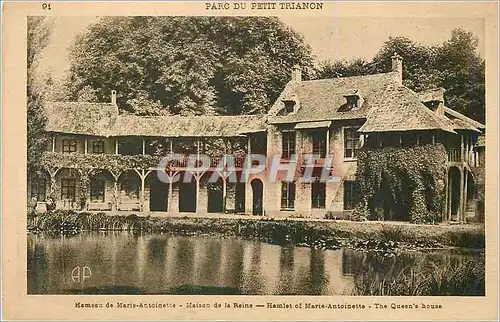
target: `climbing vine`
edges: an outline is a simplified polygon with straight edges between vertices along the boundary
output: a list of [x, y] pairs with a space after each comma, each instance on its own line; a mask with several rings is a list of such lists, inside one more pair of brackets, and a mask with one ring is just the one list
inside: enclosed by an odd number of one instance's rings
[[444, 187], [447, 157], [445, 148], [442, 144], [405, 147], [365, 148], [361, 149], [358, 156], [357, 178], [359, 185], [361, 199], [354, 212], [355, 217], [365, 217], [369, 219], [406, 220], [417, 223], [422, 222], [439, 221], [444, 201]]
[[69, 153], [65, 154], [56, 152], [45, 152], [41, 159], [41, 165], [48, 169], [56, 167], [57, 168], [99, 169], [111, 170], [115, 172], [134, 169], [140, 169], [157, 167], [161, 158], [157, 156], [145, 155], [137, 155], [129, 156], [125, 155], [103, 154], [87, 154]]

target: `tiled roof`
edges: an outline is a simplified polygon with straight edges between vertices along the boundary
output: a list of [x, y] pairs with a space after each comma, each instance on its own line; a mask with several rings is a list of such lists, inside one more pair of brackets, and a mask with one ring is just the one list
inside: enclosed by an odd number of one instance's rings
[[109, 136], [111, 128], [115, 121], [118, 114], [118, 109], [116, 105], [107, 103], [70, 102], [69, 102], [45, 102], [45, 111], [47, 118], [46, 131], [103, 136]]
[[53, 132], [101, 136], [135, 136], [180, 137], [232, 137], [254, 132], [265, 131], [265, 117], [261, 115], [233, 116], [194, 116], [190, 117], [180, 116], [164, 116], [146, 117], [134, 115], [119, 115], [117, 106], [112, 104], [89, 103], [83, 102], [47, 102], [45, 106], [47, 118], [46, 131]]
[[[302, 81], [298, 82], [292, 81], [288, 83], [280, 96], [269, 111], [269, 123], [289, 123], [311, 121], [354, 119], [365, 118], [375, 102], [381, 98], [388, 85], [393, 82], [396, 77], [394, 72], [371, 75], [317, 80]], [[363, 98], [363, 103], [361, 107], [350, 109], [345, 109], [346, 102], [345, 94], [354, 92], [359, 91]], [[298, 99], [299, 105], [295, 113], [287, 115], [281, 116], [285, 107], [283, 101], [285, 98], [294, 97], [295, 94]]]
[[152, 136], [175, 137], [232, 137], [254, 132], [265, 131], [265, 118], [260, 115], [234, 116], [195, 116], [191, 117], [179, 116], [170, 116], [144, 117], [132, 115], [119, 116], [113, 130], [113, 134], [117, 136]]
[[464, 123], [468, 124], [473, 127], [481, 130], [485, 129], [485, 125], [482, 124], [448, 107], [444, 107], [445, 114], [447, 114], [452, 118], [458, 119], [458, 120], [462, 121], [461, 124]]
[[439, 115], [432, 111], [423, 104], [417, 94], [403, 85], [390, 84], [387, 88], [385, 93], [381, 96], [381, 100], [377, 102], [376, 106], [370, 112], [364, 125], [360, 128], [359, 132], [394, 132], [416, 130], [426, 130], [439, 129], [449, 132], [456, 133], [453, 129], [453, 124], [447, 119]]

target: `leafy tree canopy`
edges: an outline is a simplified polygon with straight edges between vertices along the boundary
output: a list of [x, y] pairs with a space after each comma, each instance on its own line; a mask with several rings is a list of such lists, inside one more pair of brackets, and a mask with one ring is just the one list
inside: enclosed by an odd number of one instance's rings
[[40, 16], [29, 16], [27, 22], [27, 115], [27, 161], [28, 169], [36, 170], [38, 166], [41, 153], [44, 149], [46, 142], [45, 138], [43, 134], [46, 120], [43, 110], [43, 104], [44, 94], [43, 81], [40, 80], [40, 76], [36, 71], [41, 52], [47, 45], [49, 41], [52, 29], [52, 21]]
[[77, 37], [70, 54], [70, 73], [66, 82], [66, 96], [58, 99], [108, 101], [112, 89], [118, 92], [117, 102], [121, 109], [140, 115], [163, 114], [195, 115], [209, 113], [234, 114], [266, 113], [290, 77], [292, 66], [298, 64], [305, 67], [306, 74], [311, 71], [313, 60], [309, 46], [305, 45], [301, 36], [286, 26], [276, 18], [258, 17], [106, 17], [89, 27], [87, 31]]
[[403, 58], [403, 79], [404, 85], [416, 91], [439, 87], [446, 88], [445, 101], [446, 105], [480, 122], [485, 122], [485, 62], [477, 52], [478, 39], [472, 33], [460, 28], [452, 30], [451, 38], [441, 44], [432, 46], [424, 46], [405, 37], [391, 37], [382, 47], [372, 60], [368, 62], [358, 59], [351, 61], [329, 61], [321, 63], [317, 72], [318, 78], [327, 78], [371, 74], [385, 72], [391, 70], [391, 56], [397, 51]]

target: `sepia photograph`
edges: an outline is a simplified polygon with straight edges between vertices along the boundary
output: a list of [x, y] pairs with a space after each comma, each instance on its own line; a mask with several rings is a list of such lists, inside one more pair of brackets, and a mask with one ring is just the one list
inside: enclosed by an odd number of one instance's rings
[[180, 2], [134, 2], [24, 2], [4, 4], [2, 27], [2, 320], [28, 320], [485, 320], [498, 318], [498, 103], [498, 11], [498, 3], [415, 3], [293, 2]]
[[480, 19], [388, 19], [366, 18], [360, 26], [356, 18], [328, 19], [257, 17], [122, 16], [118, 17], [29, 17], [27, 21], [27, 131], [27, 294], [135, 294], [485, 296], [484, 170], [485, 166], [485, 92], [484, 21]]

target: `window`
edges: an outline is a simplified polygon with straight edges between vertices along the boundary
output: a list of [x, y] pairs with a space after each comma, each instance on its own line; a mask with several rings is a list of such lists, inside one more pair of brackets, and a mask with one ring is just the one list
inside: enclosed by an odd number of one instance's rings
[[75, 201], [76, 197], [75, 192], [76, 194], [76, 180], [74, 179], [61, 179], [61, 199], [64, 200], [71, 201]]
[[294, 207], [295, 195], [295, 183], [293, 182], [282, 182], [281, 208], [284, 209], [293, 209]]
[[293, 101], [284, 101], [285, 108], [285, 112], [286, 114], [290, 114], [294, 112], [295, 102]]
[[92, 142], [92, 153], [95, 153], [100, 154], [104, 153], [104, 141], [102, 140], [97, 140]]
[[139, 197], [139, 183], [138, 179], [129, 177], [124, 180], [121, 184], [121, 190], [125, 192], [126, 196], [132, 199], [138, 199]]
[[100, 179], [91, 179], [90, 184], [90, 198], [91, 202], [104, 202], [105, 200], [104, 196], [105, 192], [105, 181]]
[[352, 109], [358, 107], [358, 96], [348, 96], [346, 97], [347, 101], [347, 107]]
[[138, 138], [124, 138], [119, 141], [119, 154], [126, 155], [141, 155], [143, 151], [143, 144], [142, 139]]
[[63, 149], [63, 153], [69, 153], [76, 152], [77, 150], [77, 144], [76, 140], [70, 139], [63, 139], [62, 141]]
[[45, 201], [46, 197], [46, 180], [44, 179], [37, 179], [32, 181], [31, 186], [31, 198], [36, 197], [38, 202], [39, 201]]
[[285, 159], [290, 159], [292, 155], [294, 155], [295, 154], [296, 136], [295, 132], [282, 132], [282, 158]]
[[312, 192], [311, 196], [312, 202], [312, 208], [317, 208], [324, 209], [326, 204], [326, 184], [324, 183], [312, 183]]
[[344, 209], [346, 210], [350, 210], [354, 208], [357, 202], [357, 189], [356, 182], [354, 181], [344, 181]]
[[326, 155], [326, 132], [324, 131], [315, 131], [312, 133], [313, 149], [313, 154], [318, 154], [323, 159]]
[[344, 158], [355, 158], [357, 157], [357, 153], [360, 147], [360, 134], [357, 132], [358, 128], [344, 128]]

